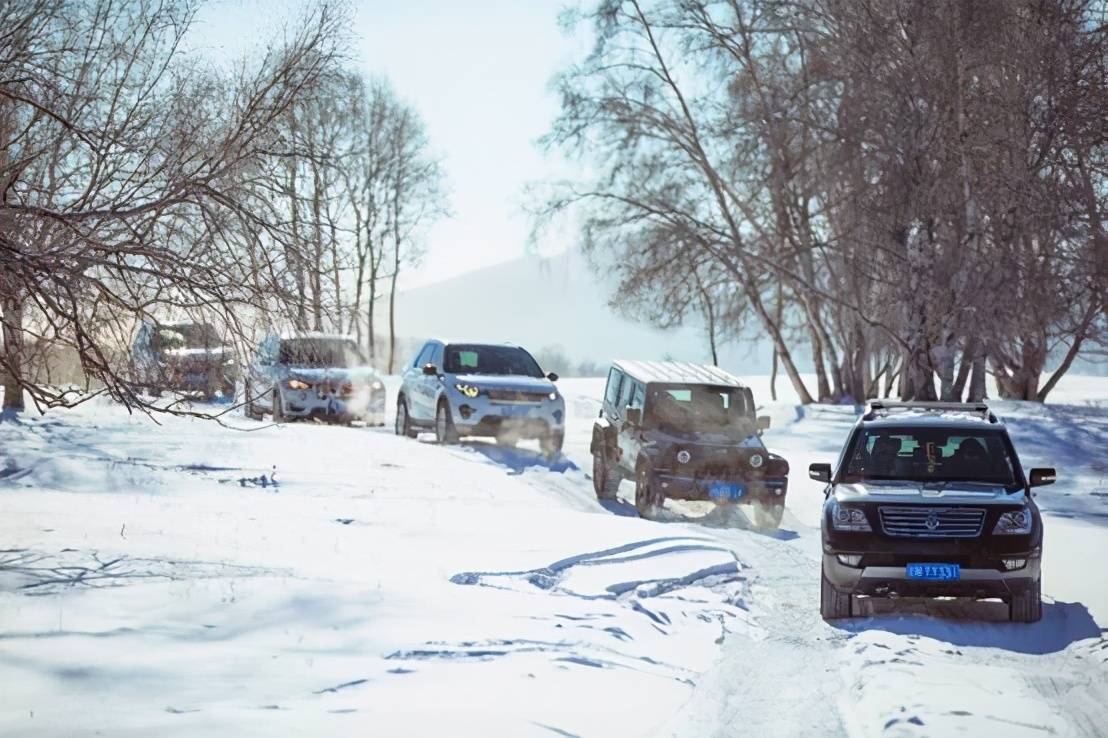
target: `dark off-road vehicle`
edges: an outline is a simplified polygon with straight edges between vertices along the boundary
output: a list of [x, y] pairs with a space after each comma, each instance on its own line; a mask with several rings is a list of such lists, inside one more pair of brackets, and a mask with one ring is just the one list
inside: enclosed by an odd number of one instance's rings
[[199, 393], [209, 400], [221, 393], [226, 400], [233, 399], [238, 372], [233, 346], [222, 338], [213, 326], [203, 322], [158, 322], [148, 321], [140, 325], [131, 350], [137, 379], [149, 391], [156, 396], [165, 391]]
[[1054, 468], [1033, 469], [1025, 476], [1005, 427], [985, 404], [873, 402], [850, 433], [835, 470], [828, 463], [810, 465], [810, 478], [827, 483], [822, 525], [821, 613], [826, 620], [855, 616], [855, 595], [882, 597], [961, 597], [1007, 601], [1010, 620], [1029, 623], [1041, 619], [1040, 564], [1044, 526], [1030, 488], [1055, 482]]
[[635, 504], [644, 518], [663, 505], [665, 498], [751, 504], [757, 526], [778, 527], [784, 510], [789, 466], [784, 458], [768, 452], [760, 436], [770, 419], [756, 417], [752, 393], [737, 378], [718, 368], [678, 362], [616, 361], [610, 371], [599, 419], [595, 422], [591, 442], [594, 488], [599, 499], [614, 499], [622, 479], [635, 480]]

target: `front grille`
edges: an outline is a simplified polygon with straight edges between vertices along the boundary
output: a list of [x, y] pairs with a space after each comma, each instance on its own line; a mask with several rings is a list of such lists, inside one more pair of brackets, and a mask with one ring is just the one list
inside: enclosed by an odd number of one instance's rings
[[490, 401], [499, 403], [534, 404], [541, 403], [547, 396], [543, 393], [527, 392], [511, 390], [501, 390], [493, 389], [487, 391]]
[[316, 393], [319, 398], [324, 399], [328, 396], [333, 395], [337, 395], [348, 396], [353, 394], [354, 389], [352, 384], [348, 383], [323, 381], [315, 385]]
[[981, 535], [986, 510], [979, 508], [947, 507], [893, 507], [883, 506], [878, 509], [882, 526], [887, 535], [895, 537], [936, 538], [973, 538]]

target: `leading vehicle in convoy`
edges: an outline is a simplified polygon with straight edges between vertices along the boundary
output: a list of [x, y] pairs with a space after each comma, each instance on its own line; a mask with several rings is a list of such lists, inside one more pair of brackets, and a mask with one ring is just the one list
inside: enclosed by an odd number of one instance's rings
[[434, 430], [439, 443], [454, 443], [464, 436], [495, 437], [499, 443], [513, 444], [522, 439], [537, 439], [544, 453], [553, 456], [561, 451], [564, 437], [565, 403], [555, 384], [558, 378], [554, 373], [544, 374], [532, 355], [518, 345], [444, 341], [428, 340], [404, 370], [397, 398], [396, 433], [414, 438], [420, 429]]
[[167, 391], [199, 393], [209, 400], [221, 393], [227, 400], [233, 399], [237, 373], [237, 369], [233, 347], [223, 339], [212, 325], [197, 321], [164, 322], [147, 321], [140, 326], [131, 349], [137, 381], [155, 396]]
[[385, 421], [385, 386], [379, 374], [371, 367], [353, 338], [345, 335], [318, 333], [303, 333], [286, 336], [271, 335], [259, 344], [254, 359], [248, 368], [244, 385], [246, 414], [259, 420], [268, 412], [276, 423], [296, 419], [315, 419], [328, 422], [349, 423], [358, 420], [370, 425], [383, 425]]
[[985, 404], [873, 401], [851, 431], [835, 468], [827, 463], [811, 464], [810, 477], [826, 484], [822, 521], [821, 613], [826, 620], [855, 616], [856, 596], [998, 598], [1008, 603], [1011, 621], [1032, 622], [1041, 619], [1042, 520], [1031, 489], [1055, 482], [1054, 468], [1035, 468], [1025, 475], [1004, 424]]
[[780, 524], [787, 494], [789, 465], [785, 459], [766, 450], [760, 433], [770, 426], [768, 417], [757, 418], [752, 392], [735, 377], [717, 367], [678, 362], [618, 361], [612, 363], [598, 420], [594, 424], [591, 442], [594, 488], [599, 499], [615, 499], [621, 480], [632, 479], [635, 483], [635, 505], [644, 518], [663, 505], [665, 498], [712, 501], [718, 504], [751, 504], [758, 527], [774, 528]]

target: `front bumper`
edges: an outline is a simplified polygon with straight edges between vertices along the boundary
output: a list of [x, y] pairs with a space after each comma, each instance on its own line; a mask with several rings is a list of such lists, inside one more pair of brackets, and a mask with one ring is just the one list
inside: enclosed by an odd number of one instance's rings
[[452, 408], [452, 417], [456, 431], [462, 436], [494, 436], [507, 433], [523, 438], [540, 438], [551, 433], [564, 433], [565, 411], [564, 402], [560, 396], [554, 400], [547, 399], [537, 403], [494, 402], [484, 394], [471, 398], [452, 390], [449, 396]]
[[385, 394], [383, 390], [370, 395], [368, 399], [357, 394], [344, 397], [333, 394], [320, 394], [313, 390], [294, 390], [285, 388], [281, 390], [283, 411], [287, 417], [300, 419], [309, 418], [342, 423], [362, 421], [370, 425], [383, 425], [385, 421]]
[[[860, 566], [854, 567], [841, 563], [837, 553], [823, 553], [823, 571], [830, 583], [841, 592], [878, 597], [962, 597], [1007, 599], [1030, 586], [1040, 577], [1041, 556], [1037, 550], [1009, 557], [1026, 559], [1025, 567], [1010, 571], [1005, 570], [998, 557], [993, 567], [988, 560], [975, 561], [973, 566], [960, 568], [960, 579], [952, 581], [932, 581], [907, 578], [907, 565], [868, 565], [864, 556]], [[917, 554], [910, 563], [959, 563], [941, 555]]]
[[726, 479], [716, 480], [706, 477], [694, 477], [661, 470], [651, 471], [650, 487], [659, 491], [667, 498], [685, 500], [722, 501], [712, 496], [712, 482], [719, 481], [743, 486], [743, 494], [733, 502], [741, 503], [756, 502], [762, 504], [784, 504], [788, 483], [787, 476], [762, 477], [748, 476], [730, 476]]

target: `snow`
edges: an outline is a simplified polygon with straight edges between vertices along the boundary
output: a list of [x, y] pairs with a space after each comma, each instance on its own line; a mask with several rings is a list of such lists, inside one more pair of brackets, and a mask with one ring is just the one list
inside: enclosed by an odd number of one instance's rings
[[396, 437], [386, 430], [291, 424], [279, 427], [230, 416], [224, 422], [133, 416], [103, 401], [0, 427], [0, 736], [298, 735], [664, 736], [761, 735], [1104, 735], [1108, 730], [1108, 578], [1095, 569], [1108, 524], [1108, 379], [1072, 376], [1062, 381], [1048, 406], [996, 402], [1026, 466], [1055, 465], [1060, 481], [1038, 496], [1046, 518], [1044, 620], [1034, 625], [1008, 624], [1001, 603], [872, 603], [865, 617], [832, 627], [818, 613], [820, 486], [805, 477], [810, 461], [833, 461], [855, 416], [854, 407], [797, 407], [780, 380], [781, 401], [769, 403], [768, 377], [744, 377], [773, 423], [765, 443], [790, 461], [793, 477], [783, 529], [770, 535], [749, 530], [740, 511], [723, 514], [693, 503], [670, 503], [661, 523], [638, 519], [625, 483], [620, 502], [597, 503], [590, 483], [589, 433], [604, 380], [562, 380], [569, 423], [564, 457], [548, 464], [532, 445], [511, 450], [477, 442], [447, 448]]

